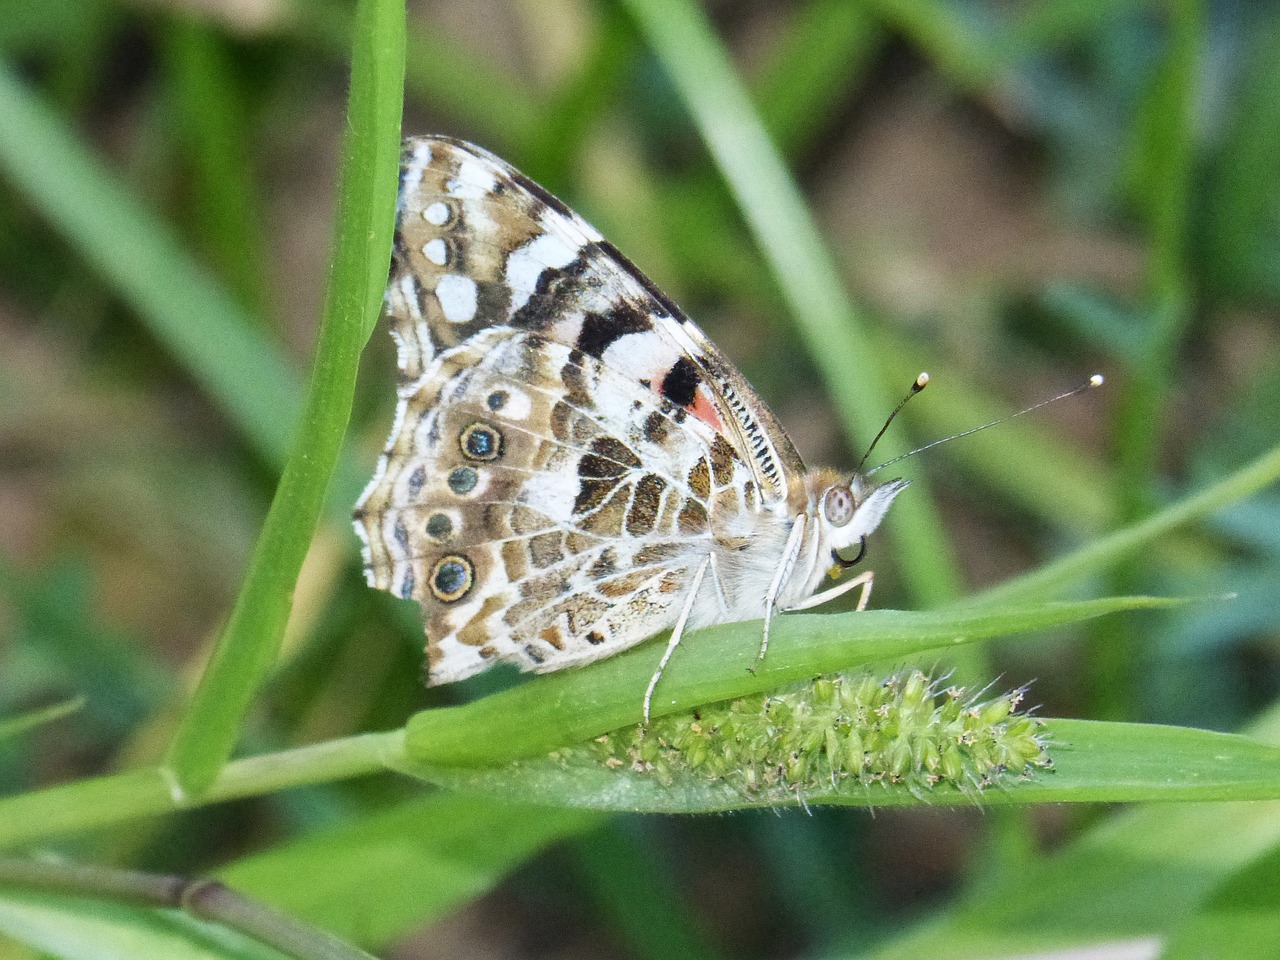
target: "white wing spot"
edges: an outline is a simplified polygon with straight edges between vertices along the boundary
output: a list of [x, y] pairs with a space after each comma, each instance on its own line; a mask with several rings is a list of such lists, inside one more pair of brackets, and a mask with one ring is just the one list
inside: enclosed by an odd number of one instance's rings
[[505, 391], [507, 395], [505, 402], [501, 409], [502, 416], [506, 419], [514, 421], [522, 421], [528, 418], [532, 409], [532, 403], [528, 394], [513, 387], [507, 387]]
[[435, 238], [425, 243], [422, 249], [424, 256], [433, 263], [439, 266], [444, 266], [447, 261], [447, 250], [445, 242], [442, 238]]
[[436, 284], [435, 293], [445, 317], [449, 322], [457, 324], [467, 323], [474, 319], [477, 308], [477, 287], [475, 281], [469, 277], [457, 274], [447, 274]]
[[450, 213], [448, 205], [441, 201], [435, 201], [422, 210], [422, 217], [428, 222], [436, 226], [441, 226], [448, 222]]
[[527, 505], [549, 517], [571, 517], [573, 506], [579, 487], [579, 479], [575, 469], [567, 467], [560, 470], [551, 470], [531, 475], [525, 483], [521, 497]]
[[610, 344], [601, 360], [607, 365], [615, 365], [620, 369], [632, 370], [637, 379], [649, 379], [655, 386], [661, 383], [666, 373], [679, 361], [681, 354], [679, 350], [655, 331], [648, 330], [622, 336]]
[[560, 269], [569, 265], [577, 256], [582, 247], [558, 232], [547, 232], [540, 235], [515, 250], [509, 255], [506, 266], [506, 280], [511, 292], [510, 309], [513, 314], [524, 306], [536, 288], [538, 279], [546, 269]]
[[445, 187], [447, 193], [457, 198], [475, 200], [482, 199], [492, 191], [496, 184], [496, 179], [491, 167], [475, 158], [465, 158], [459, 165], [457, 176], [447, 181]]

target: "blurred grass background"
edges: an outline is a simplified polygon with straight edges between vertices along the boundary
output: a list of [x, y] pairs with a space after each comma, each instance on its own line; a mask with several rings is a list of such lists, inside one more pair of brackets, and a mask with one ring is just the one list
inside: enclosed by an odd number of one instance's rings
[[[1108, 388], [901, 465], [941, 514], [937, 571], [924, 578], [890, 531], [873, 545], [878, 606], [918, 606], [994, 583], [1203, 486], [1276, 445], [1280, 420], [1280, 4], [1265, 2], [756, 0], [703, 7], [814, 212], [862, 322], [849, 335], [877, 366], [843, 373], [903, 388], [924, 368], [935, 382], [908, 410], [897, 443], [928, 442], [1103, 371]], [[343, 113], [350, 9], [340, 2], [13, 0], [0, 7], [0, 110], [33, 95], [48, 114], [51, 151], [23, 177], [9, 164], [0, 186], [0, 719], [83, 695], [80, 711], [0, 746], [0, 782], [5, 794], [156, 760], [234, 598], [283, 460], [324, 294]], [[479, 802], [422, 800], [413, 785], [388, 777], [281, 794], [66, 841], [73, 857], [172, 872], [222, 871], [269, 897], [289, 864], [343, 876], [347, 901], [383, 899], [381, 919], [350, 920], [350, 934], [393, 956], [825, 956], [903, 950], [956, 904], [1032, 919], [1061, 940], [1172, 935], [1191, 908], [1233, 903], [1231, 884], [1275, 892], [1280, 811], [1258, 803], [1245, 814], [1177, 807], [1106, 818], [1102, 811], [1046, 808], [1006, 817], [961, 810], [755, 814], [698, 819], [507, 816]], [[498, 153], [577, 207], [693, 315], [772, 404], [808, 462], [852, 465], [860, 454], [858, 425], [888, 410], [837, 410], [824, 365], [696, 131], [667, 69], [678, 51], [653, 47], [662, 3], [445, 1], [410, 5], [405, 132], [462, 135]], [[1131, 616], [991, 653], [983, 675], [1032, 688], [1045, 713], [1237, 729], [1276, 702], [1280, 632], [1280, 496], [1251, 499], [1142, 555], [1093, 592], [1240, 593], [1235, 602]], [[250, 751], [398, 726], [417, 707], [491, 690], [504, 676], [426, 694], [416, 610], [365, 589], [346, 514], [384, 439], [391, 412], [392, 345], [380, 330], [368, 349], [350, 442], [298, 592], [284, 657], [251, 724]], [[944, 942], [957, 956], [1026, 953], [1024, 939]], [[1185, 848], [1184, 873], [1158, 873], [1161, 843]], [[1128, 891], [1124, 918], [1093, 909], [1110, 891]], [[128, 200], [119, 212], [93, 201], [101, 180]], [[1113, 841], [1131, 857], [1090, 856]], [[503, 823], [485, 840], [470, 824]]]

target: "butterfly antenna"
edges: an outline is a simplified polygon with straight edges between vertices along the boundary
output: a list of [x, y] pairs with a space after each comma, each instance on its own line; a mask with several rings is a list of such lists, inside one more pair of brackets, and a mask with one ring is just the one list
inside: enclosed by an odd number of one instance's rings
[[867, 449], [854, 472], [859, 473], [872, 452], [896, 416], [911, 398], [924, 389], [929, 384], [929, 376], [927, 372], [921, 372], [917, 377], [908, 392], [893, 410]]
[[866, 476], [873, 474], [883, 468], [942, 444], [989, 428], [1027, 414], [1047, 405], [1079, 394], [1102, 385], [1104, 381], [1102, 374], [1094, 374], [1087, 381], [1072, 389], [1034, 404], [1016, 412], [983, 424], [934, 441], [885, 462], [867, 471]]

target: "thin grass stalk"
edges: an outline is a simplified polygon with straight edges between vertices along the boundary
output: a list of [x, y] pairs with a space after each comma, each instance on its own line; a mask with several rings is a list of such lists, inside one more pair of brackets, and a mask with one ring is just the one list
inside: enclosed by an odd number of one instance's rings
[[334, 262], [321, 323], [315, 365], [299, 435], [276, 492], [240, 594], [228, 622], [165, 759], [177, 790], [194, 794], [209, 787], [233, 751], [251, 703], [276, 658], [292, 606], [294, 586], [322, 510], [330, 477], [337, 463], [350, 414], [360, 353], [377, 319], [389, 260], [398, 170], [404, 58], [404, 0], [364, 0], [357, 6], [347, 140], [339, 198]]

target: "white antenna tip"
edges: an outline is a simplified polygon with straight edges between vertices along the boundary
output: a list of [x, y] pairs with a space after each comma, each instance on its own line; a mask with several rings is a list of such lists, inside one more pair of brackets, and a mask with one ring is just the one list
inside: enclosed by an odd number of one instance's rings
[[926, 372], [921, 372], [916, 379], [915, 384], [915, 388], [917, 391], [923, 389], [930, 382], [930, 375]]
[[1104, 377], [1100, 374], [1093, 374], [1089, 380], [1089, 387], [1094, 388], [1101, 386], [1104, 382]]

